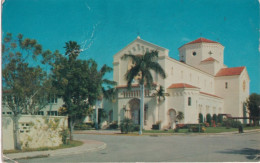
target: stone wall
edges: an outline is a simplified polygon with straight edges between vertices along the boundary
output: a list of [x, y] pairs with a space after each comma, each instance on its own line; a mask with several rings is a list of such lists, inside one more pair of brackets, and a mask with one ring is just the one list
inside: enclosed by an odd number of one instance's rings
[[[63, 129], [67, 129], [68, 127], [68, 118], [64, 116], [51, 116], [29, 115], [22, 115], [19, 119], [19, 136], [22, 147], [23, 148], [30, 148], [49, 147], [53, 147], [58, 146], [62, 144], [62, 138], [59, 132]], [[11, 115], [3, 115], [2, 120], [3, 128], [2, 126], [3, 134], [3, 149], [5, 150], [9, 150], [14, 149], [13, 130], [13, 121]]]

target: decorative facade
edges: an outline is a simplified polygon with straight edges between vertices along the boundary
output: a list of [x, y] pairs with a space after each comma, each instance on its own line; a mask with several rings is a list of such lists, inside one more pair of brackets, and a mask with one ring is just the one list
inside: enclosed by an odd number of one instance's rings
[[[180, 123], [198, 123], [199, 112], [206, 118], [206, 114], [230, 114], [234, 117], [245, 117], [246, 115], [244, 103], [249, 96], [249, 83], [250, 81], [246, 67], [238, 67], [228, 68], [224, 63], [224, 46], [217, 42], [202, 38], [195, 40], [184, 45], [179, 48], [179, 61], [174, 59], [169, 56], [169, 50], [138, 38], [114, 55], [113, 66], [113, 78], [117, 83], [118, 94], [116, 100], [112, 102], [103, 100], [103, 107], [109, 115], [109, 121], [121, 121], [126, 117], [130, 118], [137, 124], [139, 124], [140, 100], [140, 90], [137, 79], [133, 82], [131, 90], [127, 90], [127, 82], [124, 77], [127, 71], [131, 66], [132, 62], [129, 60], [123, 60], [121, 57], [125, 54], [143, 55], [146, 51], [157, 50], [159, 55], [157, 61], [165, 71], [167, 76], [166, 79], [162, 79], [158, 74], [151, 72], [155, 83], [151, 89], [145, 88], [144, 125], [144, 129], [151, 129], [152, 125], [161, 122], [162, 128], [174, 128], [176, 121], [176, 114], [180, 111], [184, 113], [184, 119]], [[154, 95], [161, 85], [164, 87], [166, 95], [164, 100], [160, 100]]]

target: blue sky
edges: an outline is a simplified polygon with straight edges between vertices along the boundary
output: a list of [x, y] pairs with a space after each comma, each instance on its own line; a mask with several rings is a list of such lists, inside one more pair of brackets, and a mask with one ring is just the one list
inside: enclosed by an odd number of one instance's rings
[[[65, 42], [72, 40], [78, 42], [85, 51], [80, 56], [81, 59], [95, 59], [100, 66], [106, 64], [112, 67], [113, 55], [123, 48], [137, 37], [138, 33], [143, 40], [145, 40], [166, 48], [170, 50], [170, 56], [178, 60], [178, 48], [184, 44], [197, 38], [202, 37], [219, 42], [225, 46], [224, 55], [226, 66], [231, 67], [246, 66], [251, 80], [250, 85], [250, 92], [260, 93], [260, 86], [259, 81], [260, 77], [259, 36], [259, 2], [256, 0], [148, 0], [5, 0], [2, 10], [2, 29], [3, 35], [8, 32], [15, 34], [22, 33], [24, 37], [33, 38], [43, 45], [43, 49], [58, 50], [63, 54]], [[112, 74], [107, 76], [112, 79]]]

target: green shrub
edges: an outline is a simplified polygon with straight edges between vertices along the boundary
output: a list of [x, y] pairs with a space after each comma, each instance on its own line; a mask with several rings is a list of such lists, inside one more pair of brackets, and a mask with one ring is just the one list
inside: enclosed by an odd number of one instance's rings
[[159, 124], [153, 124], [152, 127], [153, 130], [159, 130]]
[[203, 114], [201, 113], [199, 113], [199, 123], [203, 123]]
[[210, 114], [207, 114], [206, 117], [207, 124], [208, 122], [211, 127], [212, 123], [212, 121], [211, 123], [212, 118]]
[[110, 129], [118, 129], [118, 122], [117, 121], [113, 121], [109, 126]]
[[213, 118], [212, 116], [214, 122], [215, 122], [216, 125], [218, 123], [218, 119], [216, 114], [213, 114]]
[[62, 129], [60, 132], [60, 137], [61, 135], [63, 144], [67, 144], [67, 142], [68, 144], [67, 139], [69, 135], [69, 130], [67, 129]]
[[221, 123], [222, 125], [223, 121], [223, 115], [219, 114], [218, 115], [218, 123]]
[[127, 134], [129, 132], [133, 132], [135, 128], [135, 125], [134, 125], [132, 120], [128, 118], [126, 118], [121, 122], [120, 127], [121, 133], [123, 133]]
[[180, 127], [179, 129], [178, 125], [177, 124], [174, 130], [174, 132], [179, 132]]
[[93, 124], [78, 123], [80, 124], [75, 124], [74, 129], [77, 130], [87, 130], [93, 128], [92, 125]]
[[139, 131], [140, 129], [140, 125], [134, 125], [134, 127], [133, 131]]
[[226, 128], [232, 128], [230, 127], [235, 128], [240, 128], [238, 127], [242, 125], [243, 124], [239, 121], [236, 121], [232, 119], [228, 118], [230, 119], [225, 119], [224, 118], [223, 123]]
[[234, 128], [238, 128], [243, 125], [242, 124], [240, 121], [238, 121], [232, 120], [231, 127]]

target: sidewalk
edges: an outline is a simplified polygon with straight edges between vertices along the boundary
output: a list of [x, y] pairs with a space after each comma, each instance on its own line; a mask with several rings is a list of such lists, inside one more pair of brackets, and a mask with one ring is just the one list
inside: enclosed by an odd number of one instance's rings
[[85, 143], [84, 144], [80, 146], [76, 147], [61, 149], [56, 150], [40, 151], [28, 152], [9, 154], [5, 154], [4, 157], [4, 161], [5, 161], [9, 159], [15, 160], [13, 159], [22, 159], [38, 157], [42, 157], [57, 156], [61, 156], [71, 154], [79, 154], [101, 150], [106, 148], [106, 143], [93, 140], [79, 140]]

